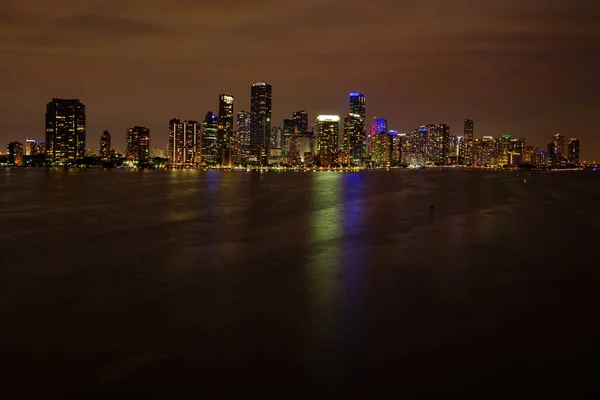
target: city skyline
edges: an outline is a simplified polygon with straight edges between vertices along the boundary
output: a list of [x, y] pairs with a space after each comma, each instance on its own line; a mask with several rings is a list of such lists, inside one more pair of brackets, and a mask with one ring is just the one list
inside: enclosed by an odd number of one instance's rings
[[[158, 1], [143, 5], [130, 0], [118, 3], [84, 1], [69, 5], [69, 15], [53, 4], [29, 4], [8, 0], [0, 5], [0, 53], [0, 78], [7, 94], [15, 94], [1, 106], [0, 139], [3, 143], [29, 138], [43, 141], [43, 123], [39, 117], [42, 103], [53, 97], [78, 98], [88, 106], [88, 135], [92, 137], [110, 130], [117, 148], [123, 148], [126, 129], [137, 124], [152, 128], [154, 145], [165, 149], [168, 135], [164, 122], [174, 117], [200, 119], [209, 110], [218, 113], [218, 93], [231, 93], [236, 99], [235, 110], [249, 110], [248, 82], [263, 80], [273, 85], [273, 125], [278, 125], [295, 110], [306, 109], [312, 121], [317, 114], [346, 116], [346, 93], [357, 90], [369, 96], [368, 122], [376, 115], [387, 119], [391, 128], [404, 133], [423, 123], [446, 123], [458, 134], [464, 118], [477, 120], [479, 135], [526, 137], [530, 142], [544, 146], [547, 137], [558, 132], [582, 139], [582, 159], [600, 159], [600, 140], [593, 125], [600, 103], [594, 94], [600, 83], [595, 74], [600, 64], [596, 51], [600, 30], [594, 20], [599, 7], [590, 1], [549, 1], [541, 8], [537, 2], [508, 0], [498, 4], [476, 4], [465, 0], [449, 3], [432, 1], [414, 5], [396, 1], [376, 1], [369, 4], [369, 14], [379, 18], [366, 18], [363, 4], [356, 1], [308, 1], [293, 6], [284, 2], [260, 1], [250, 7], [234, 1], [225, 7], [181, 1]], [[211, 40], [211, 52], [190, 52], [185, 49], [206, 47], [210, 36], [204, 33], [227, 21], [228, 31]], [[305, 20], [301, 28], [280, 29], [290, 14]], [[354, 41], [346, 40], [358, 24], [363, 27]], [[211, 15], [199, 30], [196, 22], [201, 15]], [[424, 19], [436, 30], [422, 30]]]

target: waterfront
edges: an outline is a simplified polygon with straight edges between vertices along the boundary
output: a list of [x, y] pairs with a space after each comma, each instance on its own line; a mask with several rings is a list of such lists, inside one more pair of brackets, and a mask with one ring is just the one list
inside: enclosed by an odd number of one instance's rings
[[240, 172], [85, 170], [55, 171], [17, 169], [0, 171], [0, 306], [2, 386], [29, 390], [33, 381], [48, 392], [81, 395], [122, 391], [164, 394], [217, 391], [223, 396], [275, 392], [285, 397], [329, 397], [380, 393], [421, 394], [482, 390], [482, 397], [511, 393], [591, 392], [599, 375], [591, 366], [599, 355], [591, 349], [600, 331], [593, 321], [600, 297], [595, 286], [599, 277], [595, 245], [599, 236], [600, 175], [591, 172], [551, 173], [492, 172], [472, 170], [405, 170], [352, 173], [326, 172], [247, 173]]

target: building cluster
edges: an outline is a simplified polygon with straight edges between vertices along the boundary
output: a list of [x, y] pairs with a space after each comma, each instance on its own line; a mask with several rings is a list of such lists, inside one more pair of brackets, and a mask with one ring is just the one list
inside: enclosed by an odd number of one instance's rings
[[266, 82], [253, 83], [250, 89], [250, 110], [234, 111], [234, 95], [220, 93], [217, 115], [209, 110], [202, 121], [173, 118], [168, 123], [169, 141], [166, 151], [150, 147], [151, 131], [145, 126], [135, 126], [126, 130], [126, 148], [123, 154], [112, 148], [110, 132], [104, 131], [101, 135], [98, 155], [86, 148], [86, 108], [78, 99], [53, 99], [46, 107], [45, 142], [27, 140], [24, 147], [20, 142], [9, 142], [5, 163], [15, 166], [33, 165], [58, 166], [78, 165], [90, 159], [102, 164], [176, 168], [220, 168], [281, 166], [294, 167], [346, 168], [410, 166], [418, 167], [437, 166], [501, 167], [506, 166], [528, 165], [545, 168], [579, 167], [579, 140], [556, 134], [545, 150], [527, 145], [524, 139], [504, 135], [496, 138], [489, 136], [474, 138], [474, 121], [466, 119], [460, 135], [453, 134], [447, 124], [426, 124], [404, 134], [390, 128], [385, 118], [375, 117], [368, 128], [366, 119], [367, 99], [363, 93], [349, 93], [348, 115], [318, 115], [314, 124], [310, 125], [308, 113], [304, 110], [295, 111], [277, 127], [272, 125], [272, 87]]

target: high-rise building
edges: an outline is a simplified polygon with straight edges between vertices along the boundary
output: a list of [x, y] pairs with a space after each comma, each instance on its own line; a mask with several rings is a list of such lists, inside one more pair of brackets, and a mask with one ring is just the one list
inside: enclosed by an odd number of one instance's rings
[[218, 132], [219, 163], [223, 166], [228, 167], [232, 167], [232, 145], [234, 125], [234, 96], [226, 94], [221, 94], [219, 97], [219, 110], [218, 121], [219, 125]]
[[33, 156], [37, 154], [37, 144], [35, 140], [31, 139], [26, 139], [25, 150], [25, 156]]
[[105, 161], [110, 161], [111, 149], [112, 151], [111, 142], [111, 136], [108, 130], [106, 130], [102, 133], [100, 141], [100, 147], [99, 154], [101, 159]]
[[293, 113], [293, 120], [300, 133], [303, 134], [308, 133], [309, 130], [308, 125], [308, 113], [304, 110], [298, 110]]
[[201, 156], [202, 164], [205, 166], [214, 166], [220, 163], [218, 145], [218, 120], [216, 115], [209, 111], [206, 115], [202, 125]]
[[18, 142], [10, 142], [7, 147], [7, 153], [8, 163], [17, 166], [24, 166], [24, 148], [22, 143]]
[[364, 119], [358, 114], [348, 114], [344, 119], [344, 130], [342, 144], [342, 151], [348, 154], [349, 162], [353, 165], [360, 165], [361, 161], [365, 158], [365, 145], [366, 139], [364, 127]]
[[387, 120], [383, 118], [375, 117], [371, 127], [371, 136], [373, 136], [383, 132], [387, 132], [388, 130], [387, 124]]
[[54, 99], [46, 105], [46, 158], [55, 163], [64, 163], [85, 157], [86, 143], [86, 121], [85, 106], [77, 99]]
[[339, 127], [340, 117], [335, 115], [319, 115], [317, 119], [318, 130], [318, 134], [317, 138], [318, 142], [318, 153], [321, 155], [333, 153], [337, 152], [339, 147]]
[[371, 161], [377, 166], [383, 166], [389, 164], [391, 160], [392, 146], [392, 138], [394, 137], [386, 132], [381, 132], [371, 137]]
[[36, 154], [39, 155], [45, 155], [46, 153], [46, 143], [44, 142], [37, 142], [36, 145]]
[[247, 111], [241, 111], [237, 113], [234, 145], [233, 152], [233, 163], [237, 165], [242, 165], [247, 161], [250, 144], [250, 113]]
[[366, 118], [366, 95], [355, 92], [351, 92], [350, 95], [350, 101], [349, 114], [355, 114], [359, 116], [364, 122]]
[[198, 122], [194, 120], [184, 121], [177, 119], [172, 119], [169, 124], [169, 144], [168, 153], [169, 164], [174, 167], [192, 167], [198, 165], [201, 159], [200, 150], [201, 139], [200, 128]]
[[[289, 150], [292, 146], [291, 142], [294, 138], [296, 134], [301, 134], [301, 129], [298, 124], [298, 120], [296, 118], [292, 119], [284, 119], [283, 123], [282, 132], [282, 154], [285, 156], [289, 156]], [[306, 123], [306, 128], [308, 128], [308, 123]]]
[[270, 148], [272, 148], [281, 149], [283, 140], [282, 129], [280, 126], [275, 126], [271, 128], [271, 135]]
[[428, 144], [427, 155], [427, 161], [436, 165], [447, 165], [450, 154], [450, 130], [448, 125], [444, 124], [429, 124], [427, 127]]
[[267, 164], [270, 144], [271, 124], [271, 116], [272, 86], [261, 81], [260, 83], [254, 83], [251, 88], [251, 108], [250, 131], [250, 149], [251, 155], [255, 158], [257, 163], [261, 165]]
[[139, 163], [148, 162], [150, 157], [150, 129], [142, 126], [136, 126], [127, 130], [126, 141], [127, 141], [126, 152], [126, 157], [128, 161], [136, 162]]
[[579, 139], [575, 138], [571, 138], [569, 139], [568, 148], [568, 161], [572, 164], [576, 166], [580, 166], [580, 143]]
[[472, 151], [474, 136], [474, 124], [473, 120], [465, 119], [464, 124], [464, 129], [462, 138], [460, 142], [459, 149], [459, 164], [464, 165], [472, 165]]
[[241, 139], [242, 143], [242, 147], [246, 150], [248, 150], [250, 146], [250, 112], [242, 110], [243, 111], [238, 112], [237, 115], [236, 125], [237, 131]]
[[564, 136], [559, 133], [558, 133], [553, 136], [553, 139], [555, 155], [559, 157], [565, 157], [566, 155], [565, 148], [566, 144], [566, 140], [565, 136]]

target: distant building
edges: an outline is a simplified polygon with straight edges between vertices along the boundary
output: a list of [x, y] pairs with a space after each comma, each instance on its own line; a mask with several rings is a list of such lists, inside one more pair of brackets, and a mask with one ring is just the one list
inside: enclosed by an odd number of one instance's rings
[[251, 88], [251, 99], [250, 138], [250, 151], [251, 155], [257, 164], [262, 165], [267, 165], [270, 143], [271, 126], [272, 100], [272, 86], [261, 81], [260, 83], [254, 83]]
[[[197, 121], [192, 120], [188, 121], [181, 121], [178, 119], [172, 119], [169, 123], [169, 143], [168, 154], [169, 164], [173, 167], [190, 167], [198, 165], [201, 159], [200, 146], [201, 148], [201, 132]], [[218, 153], [218, 146], [215, 151]], [[215, 146], [217, 146], [216, 139]]]
[[386, 133], [388, 130], [387, 124], [387, 120], [383, 118], [377, 117], [375, 117], [371, 127], [371, 136], [374, 136], [380, 133]]
[[236, 123], [235, 138], [233, 148], [233, 161], [235, 165], [241, 165], [246, 163], [248, 157], [250, 145], [250, 113], [247, 111], [241, 111], [237, 113]]
[[357, 166], [365, 159], [366, 138], [364, 120], [362, 116], [358, 114], [348, 114], [344, 119], [344, 128], [342, 144], [343, 149], [348, 155], [350, 164]]
[[464, 127], [463, 134], [459, 147], [459, 152], [458, 156], [460, 165], [467, 165], [467, 166], [472, 164], [472, 152], [474, 137], [474, 124], [473, 120], [465, 119], [464, 123]]
[[127, 130], [126, 139], [127, 144], [126, 147], [126, 160], [139, 163], [148, 162], [150, 157], [149, 150], [150, 152], [150, 129], [142, 126], [136, 126]]
[[165, 158], [165, 151], [162, 149], [158, 148], [154, 148], [150, 150], [150, 157], [151, 159], [156, 158]]
[[46, 143], [44, 142], [37, 142], [36, 145], [36, 150], [35, 154], [38, 155], [45, 155], [46, 153]]
[[111, 135], [108, 130], [106, 130], [101, 134], [99, 155], [102, 160], [106, 161], [110, 161], [111, 155], [112, 146], [111, 143]]
[[18, 142], [10, 142], [7, 147], [7, 155], [8, 163], [19, 167], [24, 165], [24, 147], [22, 143]]
[[321, 115], [317, 117], [318, 133], [317, 137], [318, 141], [318, 152], [320, 156], [326, 156], [337, 152], [339, 144], [339, 129], [340, 117], [335, 115]]
[[237, 113], [236, 126], [237, 131], [242, 143], [243, 150], [249, 150], [250, 146], [250, 120], [251, 116], [250, 112], [243, 110]]
[[226, 167], [231, 167], [233, 162], [232, 155], [232, 145], [234, 126], [234, 96], [226, 94], [221, 94], [219, 97], [218, 136], [219, 164]]
[[569, 139], [568, 148], [568, 161], [572, 164], [576, 166], [580, 166], [580, 143], [579, 139], [575, 138], [571, 138]]
[[64, 163], [85, 157], [86, 143], [86, 121], [85, 106], [77, 99], [54, 99], [46, 106], [46, 158], [52, 162], [59, 163]]
[[201, 147], [201, 161], [204, 166], [216, 166], [220, 162], [219, 158], [218, 141], [218, 121], [216, 115], [209, 111], [206, 115], [202, 124]]
[[[291, 147], [291, 142], [295, 136], [301, 134], [301, 129], [298, 124], [299, 124], [299, 120], [295, 118], [293, 119], [284, 119], [282, 128], [281, 133], [282, 137], [281, 141], [282, 153], [285, 156], [289, 156], [289, 150]], [[305, 126], [308, 127], [308, 122]]]
[[282, 138], [282, 128], [279, 126], [273, 126], [271, 129], [271, 134], [270, 147], [271, 149], [275, 148], [276, 149], [281, 150]]
[[448, 125], [444, 124], [429, 124], [427, 127], [427, 161], [436, 165], [447, 165], [450, 154], [450, 129]]
[[26, 139], [25, 148], [25, 156], [33, 156], [37, 154], [37, 144], [35, 140], [31, 139]]
[[308, 113], [304, 110], [298, 110], [293, 113], [293, 120], [299, 132], [303, 134], [308, 133], [309, 129], [308, 124]]
[[566, 140], [565, 136], [564, 136], [559, 133], [558, 133], [553, 136], [554, 151], [555, 155], [560, 157], [564, 157], [567, 155], [565, 150], [566, 144]]
[[371, 137], [371, 160], [375, 166], [383, 166], [391, 163], [392, 144], [392, 140], [393, 136], [386, 132], [381, 132]]

